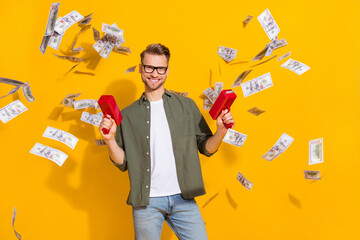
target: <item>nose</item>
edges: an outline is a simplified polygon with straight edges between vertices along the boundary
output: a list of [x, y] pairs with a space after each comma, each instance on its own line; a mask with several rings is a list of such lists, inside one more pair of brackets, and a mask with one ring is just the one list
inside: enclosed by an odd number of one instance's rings
[[151, 74], [152, 77], [158, 77], [159, 74], [158, 74], [156, 69], [154, 69], [154, 70]]

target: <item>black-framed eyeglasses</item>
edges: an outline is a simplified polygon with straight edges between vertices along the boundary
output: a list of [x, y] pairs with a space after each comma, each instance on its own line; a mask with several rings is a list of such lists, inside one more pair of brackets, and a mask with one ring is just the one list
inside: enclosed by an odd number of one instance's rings
[[144, 71], [147, 73], [153, 73], [156, 68], [157, 73], [161, 75], [164, 75], [167, 71], [168, 67], [161, 66], [157, 67], [149, 65], [146, 65], [142, 64], [143, 68], [144, 66]]

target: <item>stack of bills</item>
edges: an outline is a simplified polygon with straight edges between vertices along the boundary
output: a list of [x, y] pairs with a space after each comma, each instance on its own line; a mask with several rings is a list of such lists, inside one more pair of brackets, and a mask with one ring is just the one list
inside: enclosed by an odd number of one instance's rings
[[94, 49], [98, 52], [100, 52], [100, 56], [101, 56], [106, 59], [114, 48], [115, 47], [120, 48], [120, 47], [125, 41], [125, 40], [123, 36], [123, 30], [117, 27], [116, 23], [112, 24], [114, 25], [109, 25], [104, 23], [102, 25], [102, 31], [106, 33], [105, 34], [104, 37], [100, 39], [93, 45]]

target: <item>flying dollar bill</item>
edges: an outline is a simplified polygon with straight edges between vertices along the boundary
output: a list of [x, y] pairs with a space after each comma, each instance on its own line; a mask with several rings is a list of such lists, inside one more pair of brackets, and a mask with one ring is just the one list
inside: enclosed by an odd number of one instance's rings
[[203, 208], [207, 205], [215, 198], [218, 196], [219, 192], [217, 192], [217, 193], [208, 199], [202, 207]]
[[290, 136], [285, 133], [283, 133], [280, 138], [272, 148], [263, 156], [261, 157], [269, 161], [272, 161], [287, 149], [293, 141], [294, 139]]
[[320, 171], [314, 171], [308, 170], [304, 170], [304, 173], [305, 179], [316, 180], [321, 180], [321, 176]]
[[51, 36], [54, 32], [55, 25], [59, 9], [60, 2], [56, 3], [51, 4], [50, 12], [49, 13], [47, 25], [45, 33], [45, 36]]
[[99, 41], [100, 39], [100, 34], [98, 30], [96, 30], [93, 26], [93, 36], [95, 41]]
[[0, 109], [0, 120], [4, 123], [6, 123], [22, 113], [28, 110], [24, 104], [19, 100], [17, 100], [13, 102]]
[[283, 47], [287, 45], [287, 41], [284, 39], [279, 39], [281, 40], [277, 40], [275, 45], [274, 49], [277, 49]]
[[290, 59], [285, 62], [285, 63], [280, 66], [287, 69], [288, 69], [294, 72], [299, 75], [303, 74], [304, 73], [309, 70], [310, 70], [310, 67], [300, 62], [294, 60], [290, 58]]
[[80, 58], [72, 56], [64, 56], [58, 55], [54, 53], [53, 54], [53, 55], [59, 58], [64, 60], [68, 60], [74, 62], [82, 62], [85, 60], [82, 58]]
[[218, 96], [217, 95], [210, 87], [208, 88], [207, 89], [203, 91], [203, 93], [212, 103], [213, 104], [214, 104]]
[[81, 93], [77, 93], [73, 94], [68, 94], [63, 100], [62, 104], [69, 107], [72, 107], [73, 103], [75, 98], [81, 95]]
[[248, 75], [252, 70], [249, 70], [242, 72], [237, 78], [234, 82], [231, 87], [232, 88], [240, 86], [242, 82]]
[[235, 58], [237, 53], [237, 49], [227, 48], [228, 47], [219, 46], [218, 48], [218, 52], [217, 52], [226, 62], [230, 62], [231, 61]]
[[247, 137], [247, 135], [241, 133], [234, 130], [230, 128], [227, 131], [227, 132], [222, 141], [235, 146], [241, 147], [244, 143]]
[[265, 11], [258, 16], [258, 18], [257, 18], [261, 25], [264, 30], [270, 39], [270, 40], [274, 40], [278, 35], [280, 31], [280, 29], [276, 23], [269, 10], [267, 8]]
[[248, 180], [239, 172], [237, 176], [237, 180], [246, 188], [249, 190], [251, 190], [253, 185], [253, 183], [252, 183]]
[[270, 73], [266, 73], [266, 74], [260, 76], [256, 78], [241, 84], [242, 89], [243, 91], [244, 97], [247, 97], [251, 95], [266, 89], [273, 86], [273, 85]]
[[74, 101], [73, 103], [75, 111], [76, 110], [80, 109], [84, 109], [92, 107], [98, 109], [98, 107], [97, 100], [91, 99], [82, 99], [84, 100]]
[[106, 59], [107, 59], [111, 52], [114, 47], [114, 43], [113, 45], [111, 42], [106, 42], [103, 49], [100, 54], [100, 56]]
[[78, 141], [78, 138], [77, 138], [71, 134], [62, 130], [58, 129], [48, 126], [42, 136], [48, 138], [61, 142], [68, 146], [72, 149], [74, 149]]
[[104, 139], [95, 139], [95, 142], [97, 146], [102, 146], [106, 145], [106, 143]]
[[83, 16], [75, 10], [70, 13], [59, 19], [58, 20], [54, 30], [59, 34], [63, 35], [67, 29], [71, 27], [74, 24], [84, 18], [84, 16]]
[[32, 94], [30, 86], [28, 82], [25, 83], [17, 80], [14, 80], [0, 77], [0, 83], [3, 83], [15, 86], [7, 95], [1, 96], [0, 97], [1, 98], [5, 97], [16, 92], [21, 86], [24, 95], [28, 102], [31, 102], [35, 100]]
[[121, 29], [116, 26], [112, 25], [110, 25], [103, 23], [102, 26], [102, 30], [103, 32], [118, 36], [122, 36], [123, 34], [124, 30]]
[[90, 17], [94, 14], [92, 13], [90, 13], [90, 14], [83, 17], [83, 19], [81, 19], [78, 23], [79, 26], [83, 26], [89, 24], [92, 19], [92, 17]]
[[63, 37], [64, 36], [59, 34], [55, 32], [51, 35], [49, 42], [48, 41], [48, 46], [56, 50], [58, 50], [60, 44]]
[[169, 92], [173, 93], [177, 95], [187, 97], [188, 93], [189, 92], [179, 92], [172, 90], [169, 89]]
[[256, 116], [257, 116], [265, 112], [265, 111], [260, 109], [256, 107], [249, 109], [248, 112], [254, 114]]
[[38, 156], [43, 157], [52, 161], [59, 165], [61, 167], [67, 158], [69, 156], [67, 155], [61, 151], [41, 144], [40, 143], [36, 143], [32, 149], [30, 150], [30, 154], [31, 153]]
[[320, 139], [311, 140], [309, 143], [309, 165], [315, 164], [322, 163], [324, 162], [323, 143], [323, 138], [318, 138]]
[[44, 54], [47, 48], [49, 41], [51, 37], [51, 35], [49, 36], [44, 36], [42, 40], [41, 44], [39, 48], [42, 53], [43, 54]]
[[291, 55], [291, 51], [289, 51], [289, 52], [283, 55], [278, 58], [278, 61], [280, 61], [290, 56]]
[[100, 123], [102, 120], [102, 115], [98, 114], [92, 114], [87, 112], [83, 112], [80, 120], [93, 125], [99, 127]]
[[129, 47], [124, 47], [120, 46], [122, 47], [117, 48], [119, 47], [114, 47], [113, 50], [114, 52], [119, 53], [131, 53], [131, 51]]
[[215, 84], [214, 91], [217, 96], [219, 96], [220, 93], [223, 89], [223, 82], [215, 82]]
[[19, 240], [21, 240], [21, 236], [15, 229], [14, 224], [15, 226], [15, 221], [17, 213], [17, 211], [15, 207], [14, 208], [12, 218], [12, 224], [13, 230], [15, 234], [18, 239]]
[[126, 70], [125, 74], [126, 73], [128, 73], [135, 72], [136, 66], [137, 65], [130, 67]]
[[243, 21], [243, 25], [245, 28], [247, 24], [249, 24], [253, 17], [254, 16], [248, 15]]
[[205, 98], [204, 101], [203, 109], [206, 110], [210, 110], [211, 109], [213, 105], [209, 99], [207, 98]]

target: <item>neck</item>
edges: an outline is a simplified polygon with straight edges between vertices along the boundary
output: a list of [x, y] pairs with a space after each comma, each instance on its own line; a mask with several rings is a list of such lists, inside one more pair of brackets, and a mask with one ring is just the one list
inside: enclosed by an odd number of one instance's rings
[[163, 93], [164, 95], [165, 89], [162, 87], [161, 87], [155, 90], [147, 89], [149, 88], [145, 87], [145, 95], [151, 103], [153, 101], [157, 101], [161, 99], [162, 99]]

